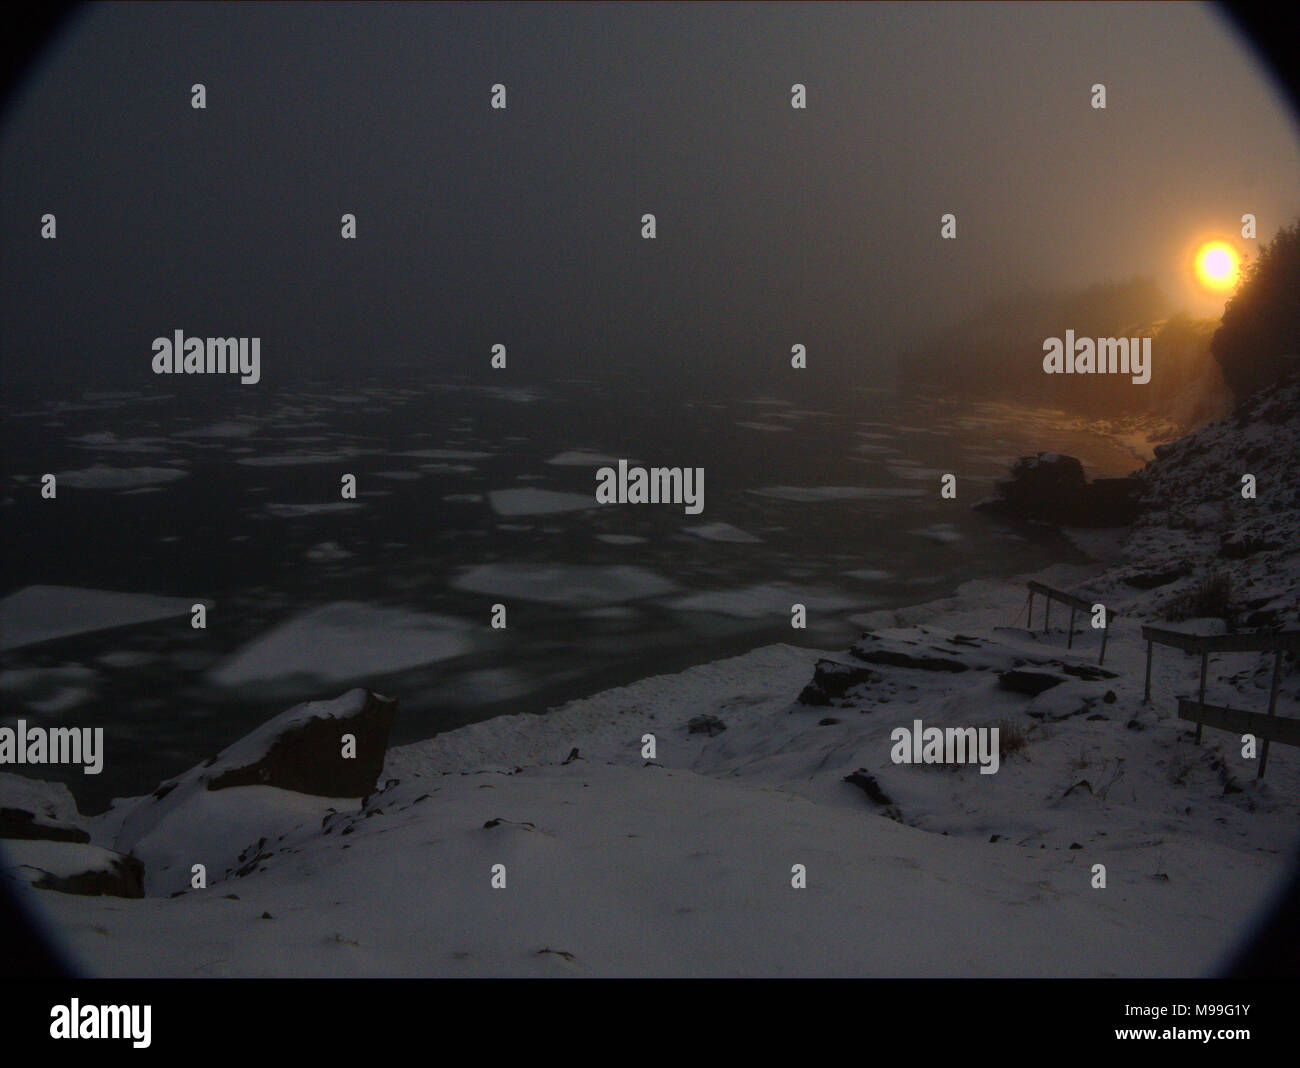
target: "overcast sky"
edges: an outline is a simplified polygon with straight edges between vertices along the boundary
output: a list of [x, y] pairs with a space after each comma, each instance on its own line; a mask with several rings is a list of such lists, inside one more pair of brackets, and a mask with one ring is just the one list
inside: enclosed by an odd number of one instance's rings
[[[1243, 211], [1257, 214], [1263, 239], [1300, 212], [1298, 127], [1251, 53], [1213, 8], [1188, 5], [550, 5], [154, 5], [92, 7], [67, 27], [6, 112], [0, 142], [0, 289], [6, 377], [110, 378], [128, 388], [151, 388], [150, 340], [172, 332], [263, 337], [263, 382], [289, 384], [320, 368], [479, 369], [498, 340], [522, 379], [601, 369], [671, 380], [675, 371], [707, 367], [742, 376], [785, 365], [792, 342], [808, 344], [811, 368], [861, 376], [943, 323], [1024, 286], [1070, 287], [1149, 273], [1198, 314], [1217, 310], [1191, 290], [1183, 259], [1198, 237], [1234, 234]], [[341, 213], [357, 214], [358, 241], [340, 240]], [[939, 240], [942, 213], [958, 216], [958, 240]], [[39, 239], [42, 213], [58, 215], [57, 241]], [[657, 215], [658, 240], [640, 239], [642, 213]], [[494, 82], [507, 85], [508, 109], [488, 107]], [[807, 110], [789, 107], [793, 82], [807, 85]], [[207, 86], [207, 110], [190, 108], [192, 83]], [[1090, 107], [1090, 86], [1107, 85], [1107, 109]]]

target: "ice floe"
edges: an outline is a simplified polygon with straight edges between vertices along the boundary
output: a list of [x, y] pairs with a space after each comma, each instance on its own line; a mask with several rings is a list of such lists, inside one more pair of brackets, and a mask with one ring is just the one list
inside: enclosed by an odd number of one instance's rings
[[761, 539], [725, 522], [715, 522], [693, 527], [682, 527], [683, 531], [709, 541], [736, 543], [760, 543]]
[[331, 604], [304, 612], [248, 643], [209, 674], [217, 684], [233, 687], [298, 677], [334, 682], [381, 676], [442, 661], [469, 652], [474, 646], [468, 622], [448, 617], [345, 601]]
[[773, 486], [747, 491], [753, 494], [769, 498], [798, 502], [815, 502], [839, 500], [881, 500], [885, 499], [923, 496], [924, 490], [894, 487], [838, 486], [804, 487], [788, 486]]
[[[560, 453], [544, 462], [548, 464], [562, 466], [596, 466], [617, 464], [620, 458], [583, 450], [571, 450]], [[628, 463], [637, 463], [637, 461], [629, 459]]]
[[117, 468], [104, 465], [95, 465], [85, 469], [61, 472], [56, 477], [58, 485], [79, 489], [100, 489], [109, 490], [126, 489], [169, 482], [187, 477], [187, 472], [173, 468], [151, 467]]
[[529, 487], [490, 491], [488, 495], [489, 502], [498, 515], [510, 517], [525, 515], [539, 515], [593, 509], [598, 507], [593, 495], [578, 494], [537, 489]]
[[704, 612], [749, 619], [789, 614], [793, 604], [802, 603], [811, 611], [833, 611], [860, 606], [862, 601], [843, 596], [833, 591], [812, 591], [782, 584], [756, 585], [740, 589], [694, 593], [671, 601], [668, 607], [683, 611]]
[[302, 504], [270, 503], [265, 506], [265, 511], [274, 516], [282, 518], [290, 518], [350, 511], [363, 507], [362, 502], [348, 501]]
[[238, 464], [256, 467], [268, 467], [312, 465], [340, 462], [358, 456], [357, 450], [337, 450], [328, 452], [304, 452], [242, 458], [236, 461]]
[[57, 638], [142, 623], [189, 614], [196, 600], [64, 586], [34, 585], [20, 590], [0, 600], [0, 649], [13, 649]]
[[673, 583], [644, 568], [623, 565], [603, 566], [564, 564], [489, 564], [470, 568], [452, 579], [453, 587], [466, 591], [549, 603], [580, 606], [597, 606], [662, 595], [676, 589]]

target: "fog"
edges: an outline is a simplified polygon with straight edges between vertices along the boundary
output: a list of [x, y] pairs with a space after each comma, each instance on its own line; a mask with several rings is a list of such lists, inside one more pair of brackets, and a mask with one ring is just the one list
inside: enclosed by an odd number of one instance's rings
[[[312, 378], [487, 376], [490, 346], [507, 345], [511, 379], [534, 382], [587, 374], [680, 387], [790, 383], [789, 346], [806, 344], [810, 363], [799, 389], [891, 379], [898, 354], [1002, 295], [1148, 276], [1193, 314], [1217, 314], [1223, 305], [1194, 291], [1185, 264], [1190, 246], [1209, 233], [1235, 235], [1244, 211], [1258, 216], [1261, 241], [1300, 210], [1296, 125], [1252, 54], [1213, 8], [1187, 5], [696, 5], [185, 6], [92, 7], [71, 20], [7, 110], [0, 149], [0, 293], [6, 382], [93, 383], [152, 390], [151, 339], [174, 332], [262, 337], [263, 383], [289, 386]], [[940, 239], [940, 216], [956, 214], [957, 240]], [[342, 213], [356, 214], [357, 240], [340, 239]], [[57, 241], [40, 238], [43, 213], [57, 215]], [[507, 86], [507, 109], [488, 106], [493, 83]], [[791, 84], [807, 86], [807, 109], [791, 108]], [[642, 214], [656, 215], [657, 239], [641, 239]], [[192, 84], [206, 86], [207, 109], [191, 108]], [[1090, 106], [1093, 84], [1106, 84], [1106, 110]]]

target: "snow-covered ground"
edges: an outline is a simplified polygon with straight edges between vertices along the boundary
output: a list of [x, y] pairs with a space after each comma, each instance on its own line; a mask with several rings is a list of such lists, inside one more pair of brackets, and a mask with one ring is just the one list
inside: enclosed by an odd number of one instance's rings
[[[1208, 728], [1199, 747], [1176, 714], [1177, 696], [1196, 692], [1199, 659], [1157, 648], [1149, 703], [1144, 702], [1142, 622], [1221, 631], [1230, 620], [1197, 618], [1207, 577], [1223, 566], [1232, 571], [1225, 611], [1235, 626], [1298, 625], [1300, 390], [1291, 386], [1240, 420], [1226, 420], [1164, 450], [1143, 474], [1150, 509], [1126, 537], [1079, 533], [1104, 558], [1092, 567], [1056, 566], [1035, 577], [1105, 603], [1112, 612], [1104, 667], [1096, 666], [1100, 634], [1083, 621], [1068, 651], [1061, 607], [1043, 635], [1041, 600], [1029, 629], [1024, 581], [970, 581], [949, 599], [858, 616], [868, 633], [850, 649], [812, 650], [779, 644], [577, 700], [540, 716], [502, 716], [389, 750], [375, 788], [364, 800], [309, 796], [262, 785], [201, 789], [202, 767], [149, 797], [121, 801], [101, 817], [80, 820], [95, 847], [131, 852], [145, 864], [145, 898], [84, 897], [22, 887], [87, 970], [106, 975], [633, 975], [1142, 976], [1207, 974], [1224, 964], [1289, 872], [1300, 801], [1300, 753], [1275, 746], [1263, 781], [1235, 735]], [[893, 762], [894, 730], [923, 725], [999, 729], [999, 770]], [[1272, 658], [1234, 653], [1212, 658], [1207, 700], [1249, 710], [1266, 708]], [[475, 589], [545, 598], [555, 577], [571, 584], [579, 569], [538, 575], [495, 564], [464, 576]], [[581, 574], [595, 605], [606, 586], [641, 580], [631, 567]], [[1286, 664], [1277, 714], [1300, 715], [1296, 664]], [[207, 866], [208, 888], [178, 892], [192, 863]], [[838, 495], [838, 486], [773, 494], [790, 499]], [[1242, 474], [1255, 475], [1258, 496], [1241, 497]], [[256, 737], [231, 748], [251, 760]]]
[[[379, 789], [361, 806], [258, 787], [196, 795], [134, 852], [150, 867], [207, 862], [213, 880], [206, 890], [132, 900], [45, 894], [39, 901], [80, 960], [95, 973], [139, 975], [1148, 975], [1201, 973], [1220, 963], [1278, 878], [1295, 825], [1296, 762], [1278, 759], [1260, 786], [1223, 738], [1196, 749], [1170, 714], [1174, 693], [1190, 685], [1190, 667], [1164, 664], [1150, 709], [1141, 708], [1140, 652], [1131, 635], [1113, 634], [1107, 659], [1117, 679], [1071, 680], [1035, 698], [999, 690], [996, 672], [1019, 660], [1058, 668], [1090, 663], [1018, 628], [996, 629], [1020, 608], [1020, 587], [974, 583], [954, 602], [903, 613], [919, 623], [875, 632], [881, 640], [966, 662], [965, 673], [875, 665], [885, 680], [839, 706], [802, 706], [796, 699], [822, 654], [850, 664], [855, 658], [779, 645], [597, 695], [542, 716], [501, 717], [389, 751]], [[934, 724], [1017, 723], [1025, 746], [1005, 758], [998, 773], [891, 764], [889, 731], [915, 718]], [[263, 837], [271, 842], [257, 871], [223, 877], [223, 868]], [[891, 801], [882, 806], [844, 779], [862, 767]], [[123, 821], [121, 807], [89, 825], [98, 844], [128, 845], [102, 835]], [[690, 729], [700, 715], [714, 716], [726, 729]], [[1106, 865], [1107, 888], [1093, 889], [1092, 866]], [[655, 735], [656, 761], [641, 758], [645, 735]], [[792, 867], [807, 870], [807, 890], [792, 888]], [[505, 865], [505, 888], [490, 885], [497, 864]], [[984, 634], [972, 648], [953, 635]]]

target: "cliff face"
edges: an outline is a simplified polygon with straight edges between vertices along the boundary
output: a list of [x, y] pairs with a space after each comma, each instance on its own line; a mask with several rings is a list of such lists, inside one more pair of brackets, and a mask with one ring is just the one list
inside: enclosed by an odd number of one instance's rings
[[1144, 510], [1129, 537], [1125, 552], [1132, 578], [1166, 594], [1157, 610], [1166, 618], [1214, 614], [1228, 623], [1249, 626], [1300, 626], [1300, 423], [1300, 376], [1294, 376], [1252, 397], [1228, 417], [1156, 450], [1156, 458], [1138, 474]]
[[1139, 328], [1139, 336], [1152, 336], [1153, 359], [1152, 380], [1144, 389], [1151, 390], [1146, 397], [1147, 409], [1153, 414], [1178, 425], [1193, 428], [1226, 415], [1232, 406], [1232, 397], [1210, 348], [1210, 342], [1220, 323], [1217, 319], [1193, 319], [1180, 315]]
[[[899, 370], [908, 388], [956, 390], [967, 396], [996, 396], [1088, 416], [1106, 418], [1149, 418], [1185, 431], [1227, 414], [1232, 398], [1209, 347], [1219, 319], [1194, 319], [1181, 313], [1171, 315], [1166, 301], [1151, 285], [1135, 282], [1096, 287], [1073, 295], [1027, 295], [995, 304], [908, 355]], [[1044, 340], [1064, 337], [1068, 329], [1078, 338], [1151, 338], [1152, 355], [1150, 380], [1140, 385], [1124, 374], [1045, 374], [1043, 368]]]

